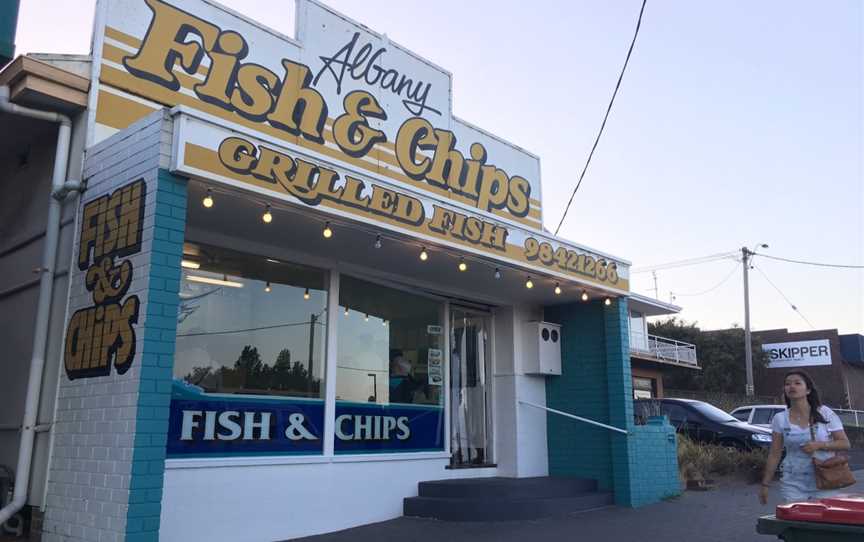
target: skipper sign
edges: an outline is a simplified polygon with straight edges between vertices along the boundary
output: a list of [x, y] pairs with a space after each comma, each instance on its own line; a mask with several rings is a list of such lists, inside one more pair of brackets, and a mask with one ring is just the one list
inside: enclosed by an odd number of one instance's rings
[[768, 368], [783, 368], [808, 366], [831, 365], [830, 340], [822, 340], [804, 341], [781, 343], [763, 344], [762, 349], [767, 353], [769, 360]]

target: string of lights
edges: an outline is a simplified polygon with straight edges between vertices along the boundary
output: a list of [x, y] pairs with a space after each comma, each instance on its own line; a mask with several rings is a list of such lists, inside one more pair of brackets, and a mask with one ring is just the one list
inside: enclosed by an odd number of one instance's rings
[[[466, 257], [465, 255], [458, 255], [457, 268], [461, 272], [466, 272], [469, 267], [469, 262], [482, 264], [493, 268], [492, 276], [496, 280], [500, 280], [503, 275], [501, 266], [497, 264], [491, 264], [479, 258]], [[400, 238], [387, 236], [377, 231], [372, 231], [352, 223], [350, 228], [363, 230], [374, 236], [373, 249], [382, 249], [385, 240], [412, 246], [418, 246], [417, 241], [406, 241]], [[323, 221], [322, 237], [329, 240], [335, 236], [334, 227], [341, 225], [337, 220], [312, 218]], [[207, 209], [212, 209], [216, 203], [213, 189], [209, 186], [202, 201], [202, 206]], [[264, 211], [261, 217], [262, 222], [268, 225], [273, 223], [274, 219], [272, 204], [263, 203]], [[419, 245], [418, 257], [421, 262], [429, 262], [431, 250], [425, 245]], [[534, 279], [531, 274], [526, 274], [524, 285], [526, 289], [533, 289], [535, 285]], [[553, 291], [555, 295], [561, 295], [563, 290], [559, 281], [554, 281]], [[586, 289], [581, 289], [580, 299], [584, 302], [589, 301], [590, 297]], [[604, 305], [611, 306], [611, 297], [604, 296]], [[266, 284], [265, 291], [270, 292], [270, 282]], [[304, 297], [308, 300], [308, 289]], [[195, 265], [193, 261], [188, 263]], [[438, 251], [445, 251], [439, 248]]]

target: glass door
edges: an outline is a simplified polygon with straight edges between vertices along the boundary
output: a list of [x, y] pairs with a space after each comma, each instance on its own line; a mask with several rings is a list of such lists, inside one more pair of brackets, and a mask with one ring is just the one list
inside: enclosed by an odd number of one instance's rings
[[487, 381], [489, 362], [489, 316], [454, 307], [451, 310], [450, 335], [451, 344], [450, 357], [450, 366], [451, 466], [456, 467], [481, 466], [491, 463], [489, 427]]

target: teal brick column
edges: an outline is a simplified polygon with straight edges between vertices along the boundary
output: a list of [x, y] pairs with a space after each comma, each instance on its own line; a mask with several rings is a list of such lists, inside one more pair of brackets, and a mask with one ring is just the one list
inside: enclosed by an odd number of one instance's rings
[[[562, 376], [547, 377], [546, 390], [547, 406], [559, 410], [604, 423], [610, 423], [610, 388], [608, 384], [606, 324], [604, 307], [600, 301], [587, 302], [545, 308], [545, 320], [562, 324]], [[613, 490], [611, 439], [615, 438], [610, 431], [560, 416], [548, 415], [547, 420], [547, 434], [550, 475], [591, 478], [596, 479], [601, 490]]]
[[187, 195], [186, 180], [160, 169], [158, 175], [154, 232], [149, 279], [146, 326], [144, 335], [140, 382], [126, 530], [126, 542], [158, 542], [170, 403], [181, 273], [181, 263], [185, 230]]
[[658, 419], [647, 426], [635, 426], [633, 419], [632, 382], [629, 347], [629, 315], [627, 298], [619, 298], [606, 307], [601, 301], [549, 307], [545, 309], [545, 320], [562, 324], [562, 376], [547, 377], [547, 406], [627, 430], [629, 434], [625, 435], [558, 416], [547, 416], [547, 432], [550, 475], [584, 477], [598, 480], [600, 489], [614, 492], [616, 504], [624, 506], [642, 506], [680, 492], [674, 428]]

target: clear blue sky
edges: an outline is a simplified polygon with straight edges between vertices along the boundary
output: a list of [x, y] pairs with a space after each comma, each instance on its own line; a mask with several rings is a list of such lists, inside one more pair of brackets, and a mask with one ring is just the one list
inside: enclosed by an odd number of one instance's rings
[[[638, 41], [604, 136], [561, 233], [567, 238], [630, 259], [636, 268], [768, 243], [768, 254], [802, 260], [864, 265], [864, 185], [862, 181], [862, 70], [862, 8], [859, 2], [746, 1], [704, 2], [649, 0]], [[541, 156], [545, 225], [553, 231], [593, 142], [629, 44], [641, 1], [572, 1], [527, 3], [514, 1], [455, 2], [331, 0], [329, 5], [454, 73], [454, 113]], [[755, 263], [815, 327], [864, 333], [864, 271], [808, 267], [757, 258]], [[659, 298], [668, 301], [670, 291], [678, 292], [683, 317], [710, 329], [743, 323], [741, 267], [719, 288], [700, 296], [683, 296], [711, 289], [732, 272], [734, 261], [722, 261], [658, 272]], [[93, 0], [51, 2], [23, 1], [19, 23], [18, 52], [88, 52]], [[811, 329], [756, 269], [751, 274], [751, 316], [754, 329], [785, 327], [798, 331]], [[286, 33], [293, 34], [293, 2], [276, 0], [225, 0], [226, 5]], [[633, 274], [633, 291], [654, 295], [651, 273]]]

